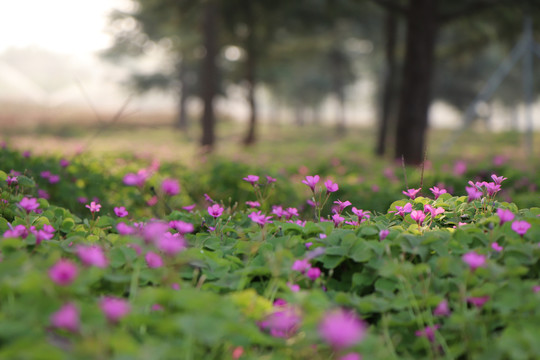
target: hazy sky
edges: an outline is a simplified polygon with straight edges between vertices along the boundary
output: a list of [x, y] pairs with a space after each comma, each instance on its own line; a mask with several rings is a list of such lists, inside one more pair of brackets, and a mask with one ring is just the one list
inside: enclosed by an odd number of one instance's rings
[[106, 47], [110, 44], [110, 40], [104, 30], [107, 22], [107, 14], [114, 8], [122, 8], [129, 4], [129, 0], [0, 0], [0, 52], [10, 47], [23, 47], [34, 45], [57, 52], [78, 55], [84, 55]]

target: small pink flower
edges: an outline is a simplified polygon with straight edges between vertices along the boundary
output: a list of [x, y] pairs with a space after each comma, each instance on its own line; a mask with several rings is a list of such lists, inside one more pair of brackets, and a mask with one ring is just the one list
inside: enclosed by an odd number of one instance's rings
[[470, 202], [474, 200], [481, 199], [479, 198], [483, 195], [482, 191], [479, 190], [475, 187], [468, 187], [464, 188], [466, 189], [468, 196], [468, 202]]
[[418, 193], [420, 192], [421, 188], [417, 188], [419, 189], [409, 189], [406, 191], [402, 191], [403, 194], [411, 198], [411, 199], [415, 199]]
[[356, 207], [352, 207], [351, 211], [356, 215], [357, 215], [359, 221], [363, 221], [361, 220], [366, 216], [368, 212], [361, 209], [357, 209]]
[[272, 176], [267, 175], [266, 177], [267, 179], [267, 183], [269, 184], [273, 183], [277, 181], [277, 179], [270, 177]]
[[174, 220], [169, 222], [169, 227], [170, 227], [176, 230], [181, 234], [183, 234], [190, 233], [194, 231], [194, 227], [193, 224], [185, 222], [178, 220]]
[[486, 262], [486, 257], [483, 255], [477, 254], [476, 252], [472, 251], [467, 253], [462, 256], [462, 260], [467, 264], [468, 264], [471, 270], [471, 271], [475, 271], [476, 269], [480, 267], [484, 267]]
[[280, 338], [289, 338], [297, 331], [301, 318], [295, 309], [285, 304], [281, 306], [277, 303], [276, 310], [259, 323], [260, 327], [269, 331], [272, 336]]
[[233, 360], [237, 360], [238, 359], [243, 355], [244, 351], [243, 347], [242, 346], [238, 346], [234, 348], [231, 354]]
[[158, 201], [158, 197], [154, 195], [155, 196], [153, 196], [146, 202], [148, 206], [152, 206], [156, 205]]
[[308, 269], [306, 275], [307, 277], [314, 281], [321, 276], [321, 270], [317, 267], [312, 267]]
[[21, 224], [17, 225], [14, 228], [11, 224], [7, 223], [10, 229], [6, 231], [3, 235], [4, 238], [20, 238], [25, 239], [28, 235], [29, 234], [28, 230], [25, 226]]
[[40, 173], [40, 177], [44, 178], [42, 179], [47, 179], [51, 176], [51, 172], [47, 170], [48, 171], [41, 171]]
[[28, 213], [34, 211], [39, 208], [39, 204], [35, 198], [29, 198], [25, 197], [17, 204]]
[[515, 216], [511, 211], [506, 209], [498, 208], [497, 211], [497, 215], [500, 219], [500, 225], [502, 225], [506, 222], [508, 222], [513, 220]]
[[6, 181], [9, 187], [10, 186], [13, 184], [17, 184], [18, 182], [18, 180], [16, 176], [7, 176]]
[[259, 211], [255, 212], [253, 212], [248, 215], [249, 218], [254, 222], [258, 224], [262, 227], [267, 223], [272, 223], [271, 218], [272, 220], [272, 216], [266, 216]]
[[313, 244], [313, 242], [306, 242], [305, 245], [308, 250]]
[[225, 209], [218, 204], [211, 205], [213, 206], [208, 207], [208, 212], [212, 217], [217, 218], [221, 216], [224, 210]]
[[72, 262], [61, 258], [58, 262], [49, 269], [49, 276], [57, 285], [64, 286], [70, 285], [74, 281], [78, 274], [78, 270], [76, 265]]
[[490, 298], [489, 296], [484, 296], [482, 297], [467, 297], [466, 300], [469, 303], [477, 307], [477, 308], [481, 308]]
[[337, 205], [337, 212], [340, 213], [346, 208], [352, 204], [351, 202], [347, 200], [343, 202], [341, 200], [337, 200], [333, 203]]
[[193, 210], [196, 206], [196, 204], [191, 204], [193, 205], [183, 206], [182, 209], [187, 211], [189, 212], [192, 212]]
[[513, 231], [514, 231], [519, 235], [522, 237], [523, 237], [528, 230], [531, 226], [532, 225], [525, 221], [514, 221], [511, 226]]
[[433, 313], [435, 316], [449, 316], [451, 312], [450, 311], [448, 304], [448, 301], [445, 299], [443, 299], [437, 306], [434, 310]]
[[535, 293], [539, 293], [540, 291], [540, 286], [538, 285], [534, 286], [533, 287], [533, 292]]
[[379, 240], [382, 241], [389, 235], [390, 231], [387, 229], [382, 229], [384, 230], [380, 230], [379, 235]]
[[495, 184], [500, 185], [503, 181], [507, 179], [506, 177], [501, 176], [497, 176], [494, 174], [492, 174], [491, 177], [493, 180]]
[[497, 252], [501, 252], [503, 249], [504, 248], [497, 243], [498, 242], [493, 242], [491, 245], [492, 249], [496, 251]]
[[79, 258], [84, 265], [91, 266], [95, 266], [100, 268], [104, 268], [108, 266], [108, 261], [103, 251], [99, 246], [95, 245], [90, 246], [78, 245], [76, 251]]
[[293, 284], [289, 282], [288, 281], [287, 285], [292, 292], [296, 292], [300, 291], [300, 286], [297, 284]]
[[116, 225], [117, 230], [120, 235], [130, 235], [134, 233], [135, 231], [135, 229], [124, 223], [121, 222]]
[[257, 185], [256, 184], [259, 180], [259, 176], [255, 175], [249, 175], [246, 177], [242, 179], [248, 182], [253, 186]]
[[332, 215], [332, 221], [334, 222], [334, 226], [336, 227], [346, 219], [339, 214], [340, 213], [334, 213], [336, 214]]
[[493, 196], [500, 191], [501, 187], [501, 185], [500, 184], [496, 184], [493, 182], [489, 182], [488, 184], [487, 182], [485, 186], [488, 196]]
[[115, 297], [106, 297], [101, 299], [99, 305], [101, 309], [109, 321], [114, 323], [127, 315], [130, 311], [130, 306], [128, 302], [124, 299]]
[[310, 187], [310, 188], [314, 193], [315, 191], [315, 187], [317, 183], [318, 183], [320, 179], [319, 175], [316, 175], [312, 176], [306, 176], [305, 180], [302, 180], [302, 183]]
[[63, 159], [60, 159], [59, 163], [62, 168], [67, 168], [65, 167], [69, 166], [70, 162], [66, 159], [62, 158]]
[[159, 304], [153, 304], [151, 308], [152, 311], [159, 311], [163, 310], [163, 307]]
[[163, 261], [160, 255], [156, 253], [152, 252], [148, 252], [145, 256], [145, 259], [147, 264], [149, 268], [159, 268], [163, 266]]
[[303, 259], [305, 260], [295, 260], [291, 268], [292, 270], [297, 271], [303, 273], [308, 270], [311, 266], [309, 262], [310, 261]]
[[[410, 213], [412, 210], [412, 204], [410, 203], [406, 203], [403, 207], [396, 205], [396, 215], [398, 215], [404, 217], [405, 215], [405, 213]], [[392, 212], [394, 212], [393, 210]]]
[[256, 208], [261, 206], [261, 204], [257, 201], [246, 201], [245, 204], [252, 208]]
[[60, 180], [60, 176], [55, 174], [51, 174], [48, 179], [50, 184], [55, 184], [59, 182]]
[[129, 214], [127, 210], [123, 206], [121, 207], [114, 207], [114, 211], [117, 216], [121, 218], [124, 217], [125, 217]]
[[347, 354], [342, 356], [337, 360], [362, 360], [362, 355], [361, 355], [357, 353], [349, 353]]
[[423, 221], [424, 221], [426, 216], [423, 211], [419, 210], [413, 210], [410, 215], [413, 220], [419, 225], [422, 225]]
[[99, 204], [93, 201], [88, 205], [88, 204], [84, 206], [87, 208], [91, 211], [91, 213], [99, 212], [102, 206]]
[[173, 234], [166, 232], [158, 239], [155, 242], [156, 247], [161, 251], [168, 255], [173, 256], [184, 250], [186, 247], [186, 243], [184, 238], [179, 233]]
[[366, 333], [366, 324], [361, 320], [352, 312], [348, 312], [341, 310], [335, 310], [325, 314], [319, 326], [319, 332], [322, 338], [334, 348], [337, 350], [348, 348], [356, 344], [362, 340]]
[[171, 288], [176, 291], [180, 290], [180, 285], [177, 283], [173, 283], [172, 285], [171, 283]]
[[180, 191], [180, 186], [179, 182], [175, 179], [167, 178], [169, 179], [164, 179], [161, 184], [161, 189], [164, 194], [171, 196], [177, 195]]
[[431, 188], [430, 189], [436, 198], [434, 199], [438, 199], [440, 195], [441, 195], [448, 192], [447, 191], [446, 189], [439, 189], [439, 188], [435, 186]]
[[428, 326], [421, 330], [415, 331], [415, 335], [419, 337], [426, 337], [432, 343], [435, 339], [435, 331], [439, 329], [440, 325], [437, 324], [433, 326], [434, 327]]
[[339, 188], [337, 183], [335, 183], [331, 180], [327, 180], [325, 183], [325, 186], [327, 190], [327, 193], [332, 193], [338, 191]]
[[75, 305], [71, 303], [67, 303], [58, 310], [58, 311], [52, 314], [50, 319], [51, 325], [55, 328], [59, 329], [63, 329], [72, 332], [77, 332], [79, 328], [80, 324], [79, 316], [79, 312]]
[[465, 161], [456, 161], [456, 163], [454, 165], [453, 171], [454, 175], [458, 176], [462, 176], [466, 171], [467, 169], [467, 165]]

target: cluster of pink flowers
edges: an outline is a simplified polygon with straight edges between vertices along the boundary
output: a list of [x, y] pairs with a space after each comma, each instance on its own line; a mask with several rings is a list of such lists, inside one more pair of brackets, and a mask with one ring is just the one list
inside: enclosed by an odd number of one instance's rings
[[53, 174], [49, 171], [42, 171], [40, 174], [41, 177], [48, 180], [50, 184], [55, 184], [59, 182], [60, 180], [60, 176], [56, 174]]
[[300, 272], [310, 279], [314, 281], [315, 280], [321, 276], [321, 272], [320, 268], [316, 267], [312, 267], [310, 263], [309, 264], [309, 259], [303, 259], [301, 260], [295, 260], [295, 261], [291, 267], [291, 270]]

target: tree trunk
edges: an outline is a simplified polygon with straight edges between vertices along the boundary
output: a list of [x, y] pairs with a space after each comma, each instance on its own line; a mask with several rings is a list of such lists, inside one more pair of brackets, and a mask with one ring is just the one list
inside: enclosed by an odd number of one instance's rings
[[213, 102], [217, 91], [217, 70], [216, 59], [218, 50], [217, 47], [217, 27], [216, 23], [218, 16], [218, 11], [216, 3], [211, 0], [207, 0], [205, 4], [203, 24], [203, 34], [205, 50], [205, 56], [202, 63], [201, 73], [202, 93], [202, 98], [204, 105], [202, 120], [202, 132], [201, 145], [205, 151], [212, 151], [215, 143], [215, 135], [214, 131], [215, 125], [215, 119]]
[[345, 100], [344, 77], [344, 68], [346, 64], [346, 60], [345, 56], [340, 49], [336, 48], [331, 51], [330, 56], [333, 86], [333, 90], [338, 104], [336, 112], [336, 130], [338, 135], [344, 135], [346, 127], [345, 108]]
[[177, 120], [175, 123], [175, 128], [183, 132], [187, 132], [188, 127], [187, 110], [186, 108], [188, 95], [187, 88], [185, 81], [185, 66], [184, 61], [181, 61], [177, 67], [179, 82], [178, 107], [178, 111]]
[[425, 147], [425, 137], [428, 124], [428, 112], [431, 99], [433, 67], [436, 35], [439, 25], [437, 14], [436, 0], [409, 0], [409, 6], [407, 16], [406, 50], [400, 99], [396, 138], [395, 154], [396, 158], [404, 157], [406, 164], [417, 165], [423, 162]]
[[253, 13], [250, 2], [246, 2], [247, 26], [249, 30], [246, 40], [246, 79], [248, 92], [247, 97], [250, 111], [249, 120], [248, 131], [244, 140], [244, 145], [248, 146], [253, 145], [256, 141], [256, 135], [255, 135], [257, 120], [257, 111], [255, 95], [256, 81], [256, 45], [255, 43], [256, 39]]
[[398, 19], [395, 13], [387, 11], [385, 25], [385, 54], [386, 60], [383, 78], [383, 84], [379, 124], [377, 142], [375, 152], [376, 156], [383, 156], [385, 153], [387, 142], [388, 129], [390, 124], [390, 119], [392, 112], [393, 94], [395, 85], [396, 63], [395, 53], [396, 47]]

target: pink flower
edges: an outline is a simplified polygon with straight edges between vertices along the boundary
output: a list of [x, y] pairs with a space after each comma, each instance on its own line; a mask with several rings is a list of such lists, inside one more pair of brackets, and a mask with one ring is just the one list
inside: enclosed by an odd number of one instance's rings
[[155, 244], [158, 249], [168, 255], [173, 256], [182, 251], [186, 248], [186, 244], [185, 240], [179, 233], [173, 234], [168, 232], [163, 234], [160, 238], [155, 241]]
[[248, 215], [249, 218], [254, 222], [258, 224], [262, 227], [267, 223], [272, 223], [271, 218], [272, 220], [272, 216], [266, 216], [259, 211], [255, 212], [253, 212]]
[[311, 267], [309, 261], [304, 259], [305, 260], [295, 260], [291, 268], [292, 270], [297, 271], [303, 273]]
[[420, 192], [421, 188], [417, 188], [419, 189], [409, 189], [406, 191], [402, 191], [403, 194], [410, 197], [411, 199], [415, 199], [417, 194]]
[[337, 360], [362, 360], [362, 356], [360, 354], [356, 353], [349, 353], [347, 354], [342, 356]]
[[59, 182], [60, 180], [60, 176], [55, 174], [51, 174], [48, 179], [50, 184], [55, 184]]
[[390, 231], [387, 229], [382, 229], [384, 230], [380, 230], [379, 235], [379, 240], [382, 241], [389, 235]]
[[163, 236], [168, 233], [169, 227], [166, 223], [159, 221], [154, 221], [145, 225], [142, 232], [143, 237], [146, 243], [150, 243], [154, 242]]
[[480, 267], [484, 267], [486, 262], [486, 257], [483, 255], [477, 254], [476, 252], [472, 251], [467, 253], [462, 256], [462, 260], [469, 265], [471, 271], [475, 271], [476, 269]]
[[35, 198], [29, 198], [25, 197], [17, 204], [28, 213], [32, 211], [34, 211], [39, 208], [39, 204]]
[[45, 224], [41, 230], [37, 230], [34, 225], [30, 227], [30, 232], [35, 236], [36, 240], [36, 245], [38, 245], [44, 240], [50, 240], [52, 239], [54, 235], [55, 229], [50, 225]]
[[335, 183], [331, 180], [327, 180], [325, 183], [325, 186], [327, 190], [327, 193], [331, 193], [336, 192], [339, 188], [337, 183]]
[[525, 221], [514, 221], [511, 226], [512, 230], [514, 231], [522, 237], [523, 237], [528, 230], [531, 226], [532, 225]]
[[256, 184], [259, 180], [259, 176], [255, 175], [249, 175], [247, 176], [242, 179], [248, 182], [253, 186], [257, 185]]
[[124, 217], [125, 217], [129, 214], [127, 210], [123, 206], [121, 207], [114, 207], [114, 211], [117, 216], [121, 218]]
[[459, 176], [463, 175], [466, 171], [467, 169], [467, 165], [465, 161], [456, 161], [456, 163], [454, 165], [453, 171], [454, 175]]
[[146, 202], [148, 206], [152, 206], [156, 205], [158, 201], [158, 197], [154, 195], [155, 196], [153, 196]]
[[302, 180], [302, 183], [310, 187], [310, 188], [314, 193], [315, 191], [315, 187], [317, 183], [318, 183], [320, 179], [319, 175], [316, 175], [312, 176], [306, 176], [305, 180]]
[[351, 211], [356, 215], [358, 216], [358, 220], [361, 221], [362, 221], [363, 218], [368, 212], [361, 209], [357, 209], [356, 207], [352, 207]]
[[270, 334], [275, 337], [284, 338], [288, 338], [294, 334], [297, 330], [301, 319], [297, 312], [294, 308], [287, 305], [282, 306], [277, 306], [277, 310], [272, 313], [259, 323], [259, 326], [263, 329], [269, 330]]
[[497, 243], [498, 242], [493, 242], [491, 245], [492, 249], [496, 251], [497, 252], [501, 252], [503, 249], [504, 248]]
[[317, 267], [312, 267], [307, 270], [306, 276], [312, 280], [314, 281], [321, 276], [321, 270]]
[[51, 176], [51, 172], [47, 170], [48, 171], [41, 171], [40, 173], [40, 177], [44, 178], [42, 179], [47, 179]]
[[448, 301], [445, 299], [443, 299], [437, 306], [434, 310], [433, 313], [435, 316], [449, 316], [451, 312], [450, 311], [448, 304]]
[[193, 205], [183, 206], [182, 209], [187, 211], [189, 212], [192, 212], [193, 210], [196, 206], [196, 204], [191, 204]]
[[84, 206], [87, 208], [91, 211], [91, 213], [99, 212], [101, 208], [101, 205], [93, 201], [88, 205], [88, 204]]
[[495, 184], [494, 182], [490, 182], [485, 184], [486, 189], [488, 196], [493, 196], [498, 192], [500, 191], [501, 187], [501, 185], [499, 184]]
[[49, 269], [49, 276], [57, 285], [64, 286], [70, 285], [74, 281], [78, 274], [78, 270], [76, 265], [72, 262], [61, 258], [58, 262]]
[[130, 306], [128, 302], [124, 299], [115, 297], [105, 297], [100, 300], [99, 306], [107, 318], [111, 322], [116, 322], [127, 315], [130, 311]]
[[423, 225], [422, 224], [426, 216], [423, 211], [419, 210], [413, 210], [410, 215], [413, 220], [419, 225]]
[[17, 184], [18, 182], [18, 180], [16, 176], [7, 176], [6, 181], [9, 187], [10, 186], [13, 184]]
[[340, 213], [346, 208], [352, 204], [351, 202], [347, 200], [343, 202], [341, 200], [337, 200], [333, 203], [337, 205], [337, 212]]
[[21, 224], [17, 225], [13, 228], [12, 225], [8, 223], [8, 225], [10, 229], [6, 231], [3, 235], [4, 238], [20, 238], [25, 239], [28, 235], [28, 230], [25, 226]]
[[334, 213], [336, 214], [332, 215], [332, 221], [334, 222], [334, 226], [336, 227], [346, 219], [339, 214], [340, 213]]
[[346, 312], [340, 309], [329, 312], [325, 314], [319, 326], [319, 332], [322, 338], [334, 348], [338, 350], [353, 346], [362, 340], [366, 333], [366, 324], [361, 320], [352, 312]]
[[108, 261], [103, 251], [99, 246], [95, 245], [88, 246], [82, 245], [78, 245], [76, 251], [79, 258], [84, 265], [91, 266], [95, 266], [100, 268], [104, 268], [108, 266]]
[[536, 293], [540, 292], [540, 287], [539, 285], [535, 285], [534, 287], [533, 285], [533, 292]]
[[266, 177], [267, 179], [267, 183], [269, 184], [273, 183], [277, 181], [277, 179], [273, 178], [272, 177], [267, 175]]
[[436, 198], [434, 199], [438, 199], [440, 195], [441, 195], [448, 192], [447, 191], [446, 189], [439, 189], [439, 188], [435, 186], [431, 188], [430, 189]]
[[134, 233], [135, 231], [135, 229], [124, 223], [121, 222], [116, 225], [117, 230], [120, 235], [130, 235]]
[[242, 346], [238, 346], [234, 348], [231, 354], [232, 359], [235, 360], [239, 359], [243, 354], [244, 352], [244, 350]]
[[437, 324], [433, 326], [434, 327], [428, 326], [421, 330], [415, 331], [415, 335], [419, 337], [426, 337], [432, 343], [435, 339], [435, 331], [439, 329], [440, 325]]
[[468, 196], [468, 202], [479, 199], [483, 194], [482, 191], [479, 190], [475, 187], [467, 187], [464, 189], [466, 189]]
[[444, 213], [445, 212], [444, 208], [440, 207], [435, 208], [428, 204], [425, 204], [424, 207], [424, 211], [425, 213], [428, 212], [431, 214], [432, 219], [433, 219], [440, 214]]
[[66, 159], [62, 158], [63, 159], [60, 159], [59, 163], [62, 168], [67, 168], [65, 167], [69, 166], [70, 162]]
[[194, 231], [194, 227], [193, 224], [185, 222], [178, 220], [174, 220], [169, 222], [169, 227], [170, 227], [176, 230], [181, 234], [183, 234], [190, 233]]
[[58, 310], [58, 311], [52, 314], [50, 319], [51, 325], [55, 328], [59, 329], [63, 329], [72, 332], [77, 332], [79, 328], [80, 324], [79, 316], [79, 312], [75, 305], [71, 303], [67, 303]]
[[467, 297], [466, 300], [469, 303], [479, 308], [483, 306], [490, 298], [489, 296], [485, 296], [481, 297]]
[[153, 252], [149, 252], [145, 255], [145, 259], [147, 264], [149, 268], [158, 268], [163, 266], [163, 261], [159, 254]]
[[164, 179], [161, 184], [161, 188], [163, 193], [167, 195], [172, 196], [177, 195], [180, 191], [180, 186], [179, 182], [175, 179], [167, 178], [169, 179]]
[[513, 220], [515, 216], [511, 211], [506, 209], [498, 208], [497, 211], [497, 215], [500, 219], [500, 225], [502, 225], [506, 222], [508, 222]]
[[492, 174], [491, 177], [493, 180], [495, 184], [500, 185], [502, 182], [503, 181], [507, 179], [506, 177], [501, 176], [497, 176], [494, 174]]
[[412, 204], [410, 203], [406, 203], [403, 207], [396, 205], [396, 215], [399, 215], [403, 217], [405, 216], [405, 213], [410, 213], [412, 210]]
[[48, 199], [46, 200], [50, 199], [50, 195], [44, 190], [42, 189], [38, 189], [38, 196], [39, 198]]
[[292, 207], [290, 207], [286, 209], [284, 213], [285, 217], [288, 219], [293, 218], [291, 217], [295, 216], [299, 217], [300, 216], [297, 209]]
[[246, 201], [245, 204], [252, 208], [260, 207], [262, 205], [257, 201]]
[[125, 185], [132, 186], [142, 187], [145, 183], [150, 174], [147, 170], [143, 169], [142, 169], [137, 172], [137, 174], [133, 173], [129, 173], [124, 176], [123, 181]]
[[296, 292], [300, 291], [300, 286], [296, 284], [293, 284], [289, 282], [288, 281], [287, 285], [292, 292]]
[[211, 205], [213, 206], [208, 207], [208, 213], [215, 218], [220, 217], [222, 214], [224, 210], [225, 209], [218, 204]]
[[172, 285], [171, 283], [171, 288], [176, 291], [180, 290], [180, 285], [177, 283], [173, 283]]

